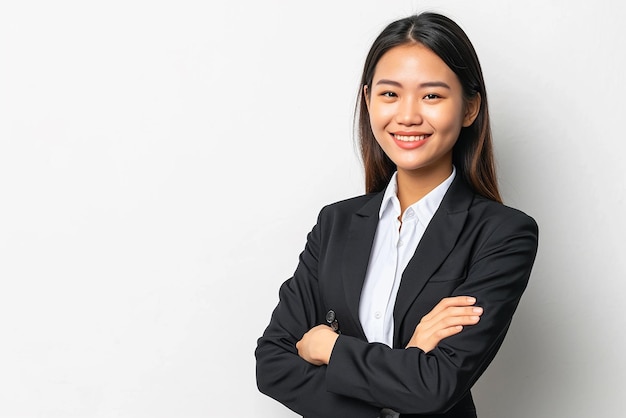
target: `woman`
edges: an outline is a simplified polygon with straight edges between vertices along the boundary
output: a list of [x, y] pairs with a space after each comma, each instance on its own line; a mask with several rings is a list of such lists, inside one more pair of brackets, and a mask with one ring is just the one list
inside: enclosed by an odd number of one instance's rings
[[280, 286], [280, 300], [256, 349], [258, 389], [305, 417], [342, 417], [414, 416], [477, 417], [470, 389], [497, 353], [529, 278], [537, 247], [537, 227], [532, 217], [502, 204], [495, 174], [486, 90], [479, 62], [467, 35], [451, 20], [436, 13], [425, 13], [392, 22], [375, 40], [364, 64], [359, 101], [359, 136], [366, 177], [366, 195], [339, 202], [323, 208], [310, 234], [293, 277]]

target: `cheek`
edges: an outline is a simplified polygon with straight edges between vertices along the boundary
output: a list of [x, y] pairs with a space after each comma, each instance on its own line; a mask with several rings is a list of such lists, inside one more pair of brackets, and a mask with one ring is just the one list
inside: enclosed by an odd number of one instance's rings
[[462, 107], [456, 106], [457, 105], [448, 107], [445, 109], [441, 108], [437, 109], [433, 108], [429, 113], [424, 115], [433, 126], [441, 133], [459, 133], [462, 126], [463, 116]]
[[370, 123], [373, 131], [375, 132], [378, 130], [384, 129], [389, 123], [393, 116], [393, 109], [391, 109], [391, 106], [383, 106], [376, 104], [372, 103], [370, 107], [369, 114]]

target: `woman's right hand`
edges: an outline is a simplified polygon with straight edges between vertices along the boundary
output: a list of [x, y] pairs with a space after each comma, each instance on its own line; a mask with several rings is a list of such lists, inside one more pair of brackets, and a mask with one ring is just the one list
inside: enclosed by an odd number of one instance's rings
[[425, 352], [429, 352], [437, 346], [441, 340], [461, 332], [464, 326], [471, 325], [478, 323], [483, 312], [482, 308], [475, 306], [476, 299], [468, 296], [456, 296], [442, 299], [428, 314], [424, 316], [416, 327], [414, 332], [406, 348], [413, 347], [417, 347], [421, 349]]

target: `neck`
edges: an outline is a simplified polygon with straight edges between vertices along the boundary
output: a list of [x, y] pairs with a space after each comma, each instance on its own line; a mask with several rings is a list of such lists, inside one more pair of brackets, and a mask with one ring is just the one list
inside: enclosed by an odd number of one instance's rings
[[452, 165], [448, 167], [442, 168], [428, 172], [423, 172], [398, 170], [397, 179], [398, 190], [397, 194], [401, 209], [401, 213], [404, 213], [405, 209], [416, 202], [420, 200], [438, 186], [452, 174]]

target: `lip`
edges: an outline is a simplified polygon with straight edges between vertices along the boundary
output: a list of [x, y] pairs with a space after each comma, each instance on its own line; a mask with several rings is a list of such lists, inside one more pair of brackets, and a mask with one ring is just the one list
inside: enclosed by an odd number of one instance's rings
[[431, 134], [420, 132], [416, 132], [398, 131], [390, 134], [394, 141], [397, 146], [403, 149], [410, 150], [418, 148], [424, 145], [428, 140]]

